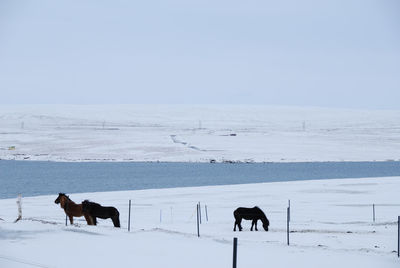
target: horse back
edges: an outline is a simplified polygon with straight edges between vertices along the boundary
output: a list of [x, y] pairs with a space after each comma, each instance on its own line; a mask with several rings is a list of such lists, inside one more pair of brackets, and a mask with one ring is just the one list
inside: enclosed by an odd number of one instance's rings
[[119, 214], [118, 210], [114, 207], [107, 207], [99, 206], [93, 211], [92, 212], [93, 216], [95, 216], [99, 218], [105, 219], [119, 216]]
[[81, 216], [83, 215], [82, 206], [81, 204], [69, 203], [68, 203], [67, 207], [64, 208], [65, 211], [68, 216], [82, 217]]
[[261, 210], [257, 207], [250, 208], [240, 207], [234, 211], [234, 215], [235, 219], [239, 219], [242, 218], [248, 220], [260, 219], [261, 218], [263, 214]]

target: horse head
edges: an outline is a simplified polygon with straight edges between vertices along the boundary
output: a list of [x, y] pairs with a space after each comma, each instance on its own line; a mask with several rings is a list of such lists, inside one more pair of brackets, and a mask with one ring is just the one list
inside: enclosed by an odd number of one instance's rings
[[59, 204], [61, 201], [61, 197], [63, 196], [67, 196], [63, 193], [59, 193], [58, 197], [57, 198], [54, 202], [57, 204]]
[[63, 193], [59, 193], [59, 195], [55, 201], [53, 201], [57, 204], [61, 204], [59, 205], [63, 208], [67, 208], [65, 207], [68, 206], [69, 203], [73, 203], [71, 199], [70, 200], [68, 195], [67, 197], [67, 195]]
[[269, 224], [269, 220], [265, 217], [265, 218], [266, 219], [262, 220], [263, 224], [263, 227], [265, 231], [268, 231]]
[[87, 213], [85, 212], [89, 212], [90, 206], [90, 201], [88, 200], [84, 200], [82, 203], [82, 212]]

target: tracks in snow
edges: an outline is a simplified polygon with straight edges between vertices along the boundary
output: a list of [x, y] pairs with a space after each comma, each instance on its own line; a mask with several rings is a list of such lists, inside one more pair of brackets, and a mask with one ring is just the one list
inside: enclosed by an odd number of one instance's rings
[[182, 141], [177, 138], [177, 135], [170, 135], [171, 138], [173, 142], [174, 143], [183, 145], [190, 149], [198, 151], [206, 152], [208, 150], [201, 149], [195, 146], [191, 145], [186, 142]]

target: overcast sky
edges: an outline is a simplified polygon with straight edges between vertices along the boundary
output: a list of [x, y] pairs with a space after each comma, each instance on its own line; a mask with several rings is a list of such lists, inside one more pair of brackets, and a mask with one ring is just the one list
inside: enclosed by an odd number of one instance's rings
[[258, 104], [400, 109], [400, 0], [354, 0], [310, 1], [293, 0], [267, 1], [206, 0], [86, 1], [56, 1], [52, 0], [34, 1], [0, 0], [0, 104], [54, 103], [79, 104], [153, 103], [158, 104]]

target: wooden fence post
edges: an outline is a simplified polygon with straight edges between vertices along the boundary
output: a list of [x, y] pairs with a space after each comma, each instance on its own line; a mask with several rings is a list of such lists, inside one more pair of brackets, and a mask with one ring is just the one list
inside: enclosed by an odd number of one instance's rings
[[373, 204], [373, 222], [375, 222], [375, 204]]
[[288, 207], [287, 210], [287, 245], [291, 244], [289, 242], [289, 223], [290, 211], [290, 207]]
[[197, 204], [197, 214], [196, 212], [197, 218], [197, 231], [198, 237], [200, 237], [199, 228], [199, 204]]
[[234, 236], [233, 243], [233, 268], [236, 268], [237, 266], [237, 240], [239, 240], [235, 237]]
[[131, 211], [131, 200], [129, 200], [129, 206], [128, 221], [128, 232], [130, 232], [130, 225]]
[[[65, 222], [65, 226], [69, 225], [67, 223], [67, 217], [68, 219], [67, 214], [65, 211], [66, 215]], [[65, 206], [65, 210], [67, 210], [68, 204], [66, 201]]]
[[17, 198], [17, 201], [16, 201], [18, 209], [18, 216], [16, 220], [13, 222], [15, 223], [22, 219], [22, 196], [20, 193]]
[[201, 203], [200, 202], [198, 203], [199, 209], [199, 216], [200, 224], [202, 224], [201, 210]]

